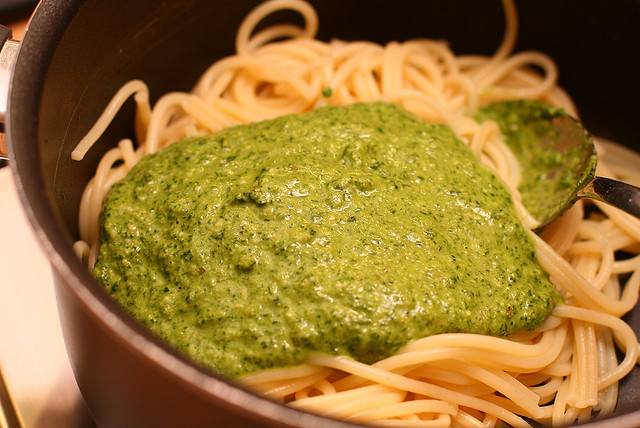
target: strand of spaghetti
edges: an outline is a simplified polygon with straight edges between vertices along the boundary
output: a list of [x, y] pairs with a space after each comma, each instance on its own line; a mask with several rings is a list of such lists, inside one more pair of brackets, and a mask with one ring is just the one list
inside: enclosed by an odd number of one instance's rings
[[[427, 341], [431, 338], [438, 338], [442, 335], [431, 336], [414, 342], [408, 345], [409, 350], [403, 349], [396, 354], [373, 364], [377, 367], [386, 370], [397, 370], [402, 367], [410, 367], [424, 362], [456, 358], [466, 358], [481, 362], [488, 365], [521, 372], [534, 371], [550, 364], [556, 357], [562, 348], [567, 331], [566, 325], [544, 333], [540, 341], [533, 345], [521, 345], [508, 340], [486, 336], [460, 334], [460, 339], [465, 341], [459, 343], [458, 347], [452, 344], [445, 344], [438, 340]], [[345, 385], [358, 380], [346, 378], [339, 382]], [[496, 349], [502, 349], [502, 353], [490, 353]], [[445, 336], [456, 337], [458, 334]]]
[[[446, 376], [444, 378], [431, 375], [429, 369], [431, 368], [431, 364], [423, 366], [421, 370], [415, 370], [406, 374], [396, 373], [411, 378], [418, 379], [422, 381], [432, 383], [446, 389], [457, 391], [473, 397], [483, 397], [496, 392], [493, 388], [470, 377], [467, 378], [467, 382], [463, 384], [455, 383], [451, 383], [447, 381]], [[514, 406], [512, 412], [522, 414], [523, 409], [519, 406]], [[454, 365], [459, 363], [458, 359], [457, 360], [449, 361], [449, 366]], [[451, 374], [455, 374], [455, 371], [449, 370]]]
[[[530, 419], [534, 417], [526, 412], [510, 399], [502, 396], [498, 391], [491, 391], [490, 393], [477, 397], [481, 399], [503, 408], [508, 411]], [[551, 406], [545, 406], [543, 407], [537, 407], [536, 412], [536, 421], [540, 421], [551, 418]]]
[[[597, 290], [602, 290], [604, 286], [613, 273], [613, 266], [615, 259], [614, 251], [608, 241], [601, 241], [598, 245], [594, 245], [594, 250], [600, 250], [598, 251], [594, 251], [595, 255], [592, 256], [593, 264], [597, 272], [596, 276], [589, 281]], [[599, 259], [600, 263], [597, 263]]]
[[584, 206], [582, 201], [578, 201], [567, 211], [559, 218], [544, 228], [540, 236], [557, 254], [563, 256], [575, 240], [581, 223], [584, 216]]
[[309, 387], [303, 389], [295, 392], [292, 399], [296, 401], [301, 399], [308, 398], [313, 391], [313, 386], [309, 386]]
[[326, 395], [330, 394], [334, 394], [337, 392], [333, 384], [325, 379], [321, 379], [321, 380], [315, 383], [311, 386], [311, 388], [321, 392], [322, 394]]
[[607, 238], [611, 245], [614, 251], [624, 250], [632, 254], [636, 254], [640, 253], [640, 242], [634, 239], [634, 237], [626, 234], [626, 232], [616, 226], [612, 228], [612, 230], [608, 231]]
[[[536, 70], [531, 67], [532, 64], [528, 64], [527, 62], [523, 62], [521, 67], [513, 69], [510, 74], [504, 76], [501, 82], [501, 86], [513, 89], [524, 89], [534, 87], [539, 85], [547, 79], [548, 77], [543, 76]], [[552, 87], [540, 94], [538, 99], [543, 100], [548, 100], [559, 95], [555, 93], [558, 86], [552, 86]], [[553, 65], [556, 75], [557, 73], [557, 69], [552, 59], [541, 53], [523, 52], [517, 55], [522, 55], [526, 56], [531, 54], [540, 55], [539, 58], [546, 62]]]
[[631, 272], [640, 269], [640, 255], [636, 255], [627, 259], [619, 260], [614, 261], [612, 267], [612, 273], [615, 274]]
[[207, 104], [211, 104], [214, 99], [221, 97], [229, 85], [234, 80], [237, 69], [237, 56], [230, 56], [219, 60], [210, 65], [200, 77], [191, 93], [204, 99]]
[[503, 179], [503, 183], [504, 183], [511, 196], [514, 207], [519, 218], [523, 225], [530, 231], [536, 230], [540, 226], [540, 222], [532, 216], [521, 201], [521, 197], [518, 191], [510, 186]]
[[614, 224], [609, 220], [607, 219], [603, 221], [598, 221], [594, 219], [584, 219], [580, 223], [578, 228], [580, 236], [580, 240], [597, 240], [605, 238], [609, 241], [609, 235], [612, 229], [615, 228]]
[[[540, 97], [551, 89], [556, 84], [558, 77], [557, 69], [552, 60], [545, 55], [537, 52], [521, 52], [513, 56], [495, 68], [492, 74], [487, 75], [482, 81], [476, 82], [481, 89], [482, 97], [486, 101], [497, 99], [535, 99]], [[530, 65], [531, 63], [545, 71], [544, 78], [537, 85], [529, 87], [512, 88], [504, 86], [497, 86], [501, 79], [508, 75], [513, 69]]]
[[263, 119], [267, 119], [307, 110], [311, 108], [311, 104], [305, 99], [293, 96], [279, 97], [262, 96], [256, 93], [256, 89], [262, 84], [258, 79], [243, 72], [236, 77], [234, 84], [230, 87], [229, 93], [235, 102], [244, 107], [260, 113]]
[[452, 75], [457, 75], [461, 73], [457, 57], [451, 49], [449, 43], [445, 41], [429, 39], [417, 39], [417, 43], [420, 43], [421, 46], [426, 49], [426, 55], [431, 56], [435, 58], [436, 63], [440, 65], [444, 73]]
[[567, 392], [569, 388], [569, 381], [565, 379], [560, 386], [556, 395], [554, 404], [551, 408], [552, 412], [551, 419], [553, 425], [567, 425], [571, 422], [568, 422], [567, 417], [565, 413], [567, 409], [568, 405], [566, 401]]
[[251, 35], [258, 24], [267, 16], [279, 10], [288, 9], [298, 12], [303, 18], [305, 22], [303, 29], [299, 36], [303, 38], [314, 38], [317, 32], [318, 26], [318, 18], [315, 10], [309, 3], [295, 0], [274, 0], [269, 2], [265, 2], [253, 9], [250, 13], [246, 15], [240, 25], [236, 35], [236, 52], [240, 54], [248, 52], [252, 46], [251, 43]]
[[[531, 68], [507, 68], [503, 65], [505, 74], [500, 81], [488, 86], [479, 86], [478, 91], [478, 97], [484, 103], [522, 98], [537, 99], [548, 104], [565, 108], [567, 112], [573, 111], [575, 114], [575, 108], [570, 102], [565, 106], [564, 102], [563, 93], [556, 90], [557, 86], [552, 81], [557, 72], [552, 69], [548, 70], [548, 75], [542, 76], [533, 72]], [[471, 62], [469, 58], [464, 62], [481, 63], [488, 61], [483, 57], [474, 57]], [[522, 67], [526, 67], [533, 64], [521, 64]], [[465, 73], [470, 72], [464, 67], [462, 67]]]
[[470, 140], [473, 136], [474, 132], [479, 128], [480, 124], [470, 117], [456, 115], [453, 121], [450, 125], [455, 134], [468, 146]]
[[[347, 60], [343, 62], [337, 67], [335, 65], [335, 61], [339, 61], [339, 58], [334, 58], [334, 66], [332, 67], [335, 73], [329, 80], [328, 86], [334, 90], [341, 86], [348, 78], [355, 71], [362, 68], [363, 61], [367, 61], [368, 67], [366, 68], [375, 67], [379, 61], [377, 57], [375, 63], [372, 59], [380, 48], [369, 46], [363, 46], [362, 48], [352, 54]], [[379, 92], [377, 84], [375, 89]]]
[[[479, 125], [469, 143], [469, 146], [477, 158], [480, 158], [480, 153], [484, 152], [486, 143], [492, 138], [500, 135], [500, 131], [498, 125], [493, 121], [487, 121]], [[506, 156], [501, 156], [504, 165], [501, 169], [506, 172], [508, 169]], [[505, 180], [512, 186], [517, 188], [518, 182], [513, 186], [509, 180]], [[519, 168], [515, 169], [519, 171]]]
[[533, 391], [539, 390], [541, 388], [546, 388], [546, 383], [551, 381], [553, 377], [539, 372], [534, 372], [532, 373], [518, 374], [517, 378], [522, 384], [527, 386]]
[[[277, 64], [254, 56], [244, 55], [238, 55], [219, 60], [221, 61], [215, 63], [202, 75], [197, 84], [195, 91], [199, 96], [204, 97], [207, 104], [211, 104], [211, 98], [220, 96], [220, 90], [223, 90], [234, 83], [234, 79], [237, 79], [237, 73], [240, 71], [253, 74], [259, 81], [270, 82], [284, 82], [305, 100], [309, 102], [317, 96], [317, 92], [311, 87], [295, 72], [287, 69]], [[217, 76], [222, 76], [229, 80], [225, 85], [215, 86], [216, 90], [212, 92], [209, 88], [217, 81]], [[203, 95], [211, 91], [212, 95], [207, 96]]]
[[[570, 375], [573, 355], [573, 338], [571, 334], [567, 334], [564, 338], [561, 351], [551, 363], [540, 370], [539, 373], [543, 375], [565, 377]], [[562, 317], [564, 329], [565, 327], [568, 333], [570, 330], [570, 321]]]
[[149, 100], [150, 95], [148, 90], [144, 91], [139, 91], [134, 94], [134, 100], [136, 104], [136, 110], [134, 118], [134, 130], [136, 138], [139, 143], [143, 143], [146, 139], [146, 133], [151, 116], [151, 108]]
[[[382, 96], [377, 71], [381, 64], [381, 58], [373, 53], [369, 55], [362, 55], [362, 60], [359, 62], [354, 62], [347, 65], [352, 69], [351, 73], [346, 73], [347, 61], [335, 69], [335, 75], [331, 80], [327, 82], [325, 87], [333, 93], [334, 88], [338, 89], [341, 80], [344, 87], [359, 101], [375, 101], [380, 100]], [[334, 97], [323, 98], [329, 103], [333, 103]]]
[[473, 78], [476, 82], [485, 80], [487, 75], [489, 75], [496, 66], [507, 58], [512, 51], [515, 45], [518, 33], [518, 18], [516, 9], [513, 2], [506, 0], [502, 0], [502, 4], [505, 15], [505, 32], [500, 45], [495, 53], [483, 67], [473, 73]]
[[621, 294], [621, 287], [620, 280], [618, 275], [612, 275], [607, 282], [604, 287], [602, 291], [610, 297], [615, 299], [619, 299]]
[[254, 111], [238, 105], [228, 100], [222, 98], [218, 98], [213, 101], [211, 105], [218, 110], [226, 114], [231, 118], [235, 119], [240, 123], [247, 123], [256, 122], [262, 120], [262, 116]]
[[83, 191], [79, 205], [78, 231], [81, 240], [85, 241], [90, 248], [93, 244], [89, 230], [90, 229], [89, 224], [94, 220], [91, 216], [90, 201], [92, 200], [93, 186], [95, 179], [95, 175], [88, 182]]
[[[403, 104], [407, 104], [407, 101], [413, 101], [415, 102], [414, 106], [421, 106], [420, 111], [416, 112], [419, 115], [426, 120], [437, 123], [449, 123], [452, 119], [452, 115], [445, 107], [438, 104], [436, 100], [427, 96], [422, 93], [408, 89], [401, 89], [381, 95], [383, 100], [402, 105]], [[412, 108], [414, 112], [416, 107]]]
[[403, 54], [402, 48], [398, 42], [389, 42], [386, 46], [383, 52], [382, 66], [380, 75], [381, 91], [383, 95], [405, 87], [403, 80], [403, 70], [405, 63], [405, 57]]
[[458, 116], [462, 114], [469, 114], [470, 109], [468, 108], [465, 94], [460, 92], [459, 90], [448, 87], [450, 86], [447, 82], [447, 86], [443, 87], [443, 92], [452, 94], [451, 98], [448, 101], [449, 108], [451, 112]]
[[496, 426], [497, 426], [498, 422], [499, 422], [495, 416], [487, 414], [485, 414], [482, 423], [482, 428], [492, 428]]
[[596, 307], [603, 312], [615, 315], [620, 316], [627, 312], [634, 307], [637, 301], [638, 291], [638, 287], [625, 287], [622, 300], [617, 300], [613, 299], [598, 290], [590, 284], [571, 267], [568, 262], [561, 257], [556, 253], [543, 241], [532, 232], [528, 234], [533, 238], [536, 251], [539, 260], [544, 269], [566, 290], [583, 306], [592, 308]]
[[[615, 348], [611, 332], [607, 327], [597, 326], [598, 337], [597, 346], [598, 374], [599, 376], [611, 371], [617, 366], [618, 362]], [[615, 408], [617, 400], [618, 390], [618, 384], [614, 383], [598, 392], [598, 403], [596, 410], [600, 410], [599, 418], [605, 416], [611, 413]]]
[[336, 394], [313, 396], [297, 401], [289, 403], [289, 406], [303, 410], [321, 411], [328, 416], [346, 418], [349, 413], [344, 412], [345, 406], [354, 405], [361, 408], [354, 412], [349, 412], [352, 414], [378, 407], [380, 402], [371, 407], [366, 402], [367, 399], [375, 398], [376, 395], [382, 395], [396, 403], [400, 402], [404, 399], [406, 392], [391, 386], [380, 384], [375, 384], [336, 393]]
[[[521, 182], [521, 169], [519, 164], [513, 153], [500, 138], [490, 138], [482, 148], [482, 152], [488, 156], [496, 167], [496, 169], [505, 183], [510, 189], [514, 189], [511, 196], [520, 201], [520, 198], [515, 196], [517, 189]], [[483, 123], [490, 127], [492, 122], [488, 121]]]
[[[510, 75], [505, 77], [500, 83], [499, 87], [507, 91], [508, 97], [512, 99], [516, 95], [511, 91], [515, 88], [528, 88], [534, 90], [530, 88], [538, 88], [533, 91], [538, 91], [537, 99], [542, 102], [550, 105], [562, 107], [566, 112], [574, 117], [578, 118], [579, 116], [573, 103], [569, 101], [565, 92], [558, 89], [558, 86], [552, 86], [545, 91], [540, 92], [540, 84], [545, 81], [533, 68], [520, 68], [512, 70]], [[494, 93], [490, 90], [482, 93], [482, 98], [484, 102], [497, 101], [501, 100], [500, 89]]]
[[[629, 278], [626, 283], [624, 289], [625, 290], [630, 287], [634, 289], [640, 288], [640, 270], [636, 270]], [[627, 352], [627, 348], [628, 344], [625, 340], [620, 334], [620, 332], [614, 330], [613, 333], [615, 342], [619, 349], [623, 352]], [[617, 286], [614, 288], [620, 289], [619, 281], [611, 281], [606, 285], [609, 285], [615, 282]], [[638, 364], [640, 364], [640, 342], [637, 346], [639, 355], [638, 356], [639, 359]], [[610, 295], [615, 296], [615, 292]]]
[[83, 263], [87, 264], [90, 250], [90, 248], [86, 241], [80, 240], [73, 243], [73, 250], [76, 255]]
[[456, 57], [457, 66], [460, 72], [468, 76], [471, 80], [475, 82], [474, 76], [477, 75], [478, 70], [487, 65], [492, 58], [483, 55], [473, 54], [468, 54], [466, 55], [461, 55]]
[[330, 100], [332, 104], [341, 105], [346, 105], [351, 104], [357, 102], [357, 100], [347, 87], [343, 85], [336, 88], [332, 88], [332, 96]]
[[448, 90], [454, 93], [458, 93], [463, 101], [460, 113], [469, 115], [478, 110], [479, 104], [478, 90], [472, 80], [467, 76], [461, 73], [457, 73], [445, 76], [443, 83], [443, 90]]
[[[180, 140], [185, 137], [198, 135], [202, 134], [196, 125], [195, 119], [189, 116], [185, 116], [178, 118], [177, 114], [164, 129], [162, 132], [162, 142], [171, 143], [171, 142]], [[138, 149], [137, 152], [141, 154], [146, 147], [141, 145], [142, 150]], [[166, 145], [162, 143], [161, 146]]]
[[619, 228], [625, 231], [628, 235], [632, 236], [635, 241], [640, 241], [640, 220], [621, 210], [604, 203], [597, 201], [595, 202], [599, 209], [605, 213]]
[[294, 40], [287, 40], [280, 42], [276, 42], [265, 45], [256, 50], [255, 55], [267, 60], [279, 62], [288, 63], [293, 67], [305, 64], [319, 64], [321, 61], [326, 60], [327, 56], [331, 51], [331, 45], [315, 39], [305, 39], [297, 38]]
[[378, 383], [450, 402], [456, 402], [463, 406], [471, 407], [490, 414], [514, 426], [529, 426], [522, 418], [497, 406], [480, 399], [456, 392], [447, 390], [438, 386], [405, 377], [343, 357], [314, 356], [310, 358], [309, 363], [334, 368], [357, 376]]
[[416, 351], [432, 349], [440, 349], [448, 347], [463, 347], [485, 351], [500, 349], [505, 353], [524, 358], [536, 358], [543, 354], [548, 353], [556, 344], [567, 333], [562, 328], [544, 332], [541, 339], [537, 343], [532, 345], [515, 342], [507, 339], [491, 336], [463, 333], [448, 333], [429, 336], [412, 342], [401, 349], [397, 354], [400, 355]]
[[574, 319], [572, 321], [572, 328], [574, 335], [574, 353], [572, 375], [570, 379], [570, 386], [567, 398], [567, 402], [574, 407], [583, 408], [597, 405], [597, 382], [598, 376], [597, 363], [597, 352], [595, 334], [592, 324]]
[[614, 369], [599, 377], [598, 388], [602, 389], [610, 385], [619, 380], [632, 370], [638, 358], [638, 341], [632, 328], [620, 318], [601, 312], [573, 306], [559, 305], [554, 310], [554, 315], [567, 318], [571, 318], [606, 326], [617, 332], [626, 345], [626, 353], [622, 362]]
[[82, 211], [87, 213], [87, 221], [80, 224], [83, 228], [80, 232], [90, 249], [87, 261], [89, 268], [93, 268], [98, 252], [98, 242], [99, 228], [98, 219], [101, 208], [108, 191], [113, 184], [125, 177], [128, 171], [123, 164], [111, 169], [109, 162], [117, 162], [120, 158], [120, 149], [116, 146], [104, 155], [100, 163], [103, 164], [103, 169], [99, 167], [96, 173], [86, 187], [81, 200], [81, 205]]
[[339, 40], [334, 40], [328, 44], [329, 49], [325, 56], [328, 64], [340, 66], [343, 63], [351, 58], [360, 51], [370, 51], [376, 54], [374, 56], [381, 59], [375, 62], [380, 64], [384, 49], [384, 47], [376, 43], [369, 41], [361, 41], [347, 42]]
[[610, 246], [607, 241], [585, 240], [573, 242], [567, 251], [566, 255], [600, 255], [603, 251], [608, 250]]
[[[583, 277], [590, 283], [593, 284], [593, 280], [597, 274], [599, 262], [599, 257], [598, 257], [592, 253], [587, 253], [583, 254], [579, 254], [570, 256], [571, 264], [574, 269]], [[602, 287], [594, 287], [600, 290]]]
[[544, 101], [551, 105], [560, 106], [571, 116], [575, 118], [580, 118], [579, 113], [575, 104], [566, 91], [564, 91], [561, 87], [557, 86], [550, 91], [545, 95]]
[[571, 374], [572, 366], [570, 359], [565, 359], [561, 360], [555, 361], [551, 364], [541, 369], [540, 369], [539, 373], [544, 375], [563, 378], [568, 376]]
[[431, 59], [421, 55], [416, 52], [408, 52], [406, 62], [411, 66], [405, 66], [402, 71], [406, 78], [407, 85], [412, 87], [419, 91], [432, 97], [441, 104], [447, 104], [446, 97], [442, 90], [444, 85], [444, 76]]
[[103, 187], [99, 190], [102, 195], [103, 202], [99, 205], [103, 204], [107, 194], [112, 185], [124, 178], [128, 172], [127, 168], [123, 164], [119, 164], [111, 169], [107, 176], [107, 180], [103, 183]]
[[[461, 409], [456, 415], [453, 422], [452, 426], [460, 427], [465, 428], [484, 428], [487, 426], [493, 428], [494, 425], [489, 423], [489, 425], [485, 425], [484, 421], [480, 419], [482, 415], [478, 415], [476, 411], [473, 415]], [[486, 415], [485, 416], [485, 420], [487, 420]]]
[[[451, 98], [456, 96], [455, 90], [448, 95], [444, 89], [446, 79], [449, 78], [448, 83], [462, 86], [469, 91], [471, 90], [471, 84], [469, 79], [463, 76], [455, 70], [447, 70], [447, 66], [443, 66], [438, 60], [442, 58], [448, 58], [451, 53], [445, 46], [438, 44], [432, 44], [425, 41], [408, 41], [403, 44], [403, 48], [406, 53], [405, 66], [403, 70], [407, 84], [403, 86], [424, 94], [434, 99], [436, 105], [444, 106], [448, 106], [451, 114], [453, 112]], [[436, 50], [432, 55], [425, 55], [425, 49]], [[463, 96], [459, 99], [464, 100], [467, 96]], [[452, 123], [450, 118], [447, 123]]]
[[547, 381], [543, 383], [539, 382], [534, 383], [534, 386], [530, 386], [530, 390], [537, 394], [539, 397], [539, 403], [542, 405], [548, 403], [553, 400], [561, 383], [563, 382], [563, 378], [558, 376], [552, 376], [548, 377]]
[[118, 142], [118, 146], [120, 150], [120, 153], [126, 169], [129, 171], [137, 162], [139, 160], [134, 148], [133, 143], [131, 139], [123, 139]]
[[406, 391], [387, 387], [379, 392], [375, 393], [368, 391], [362, 393], [355, 397], [351, 397], [331, 407], [326, 413], [329, 416], [349, 420], [358, 421], [355, 415], [361, 412], [373, 409], [377, 409], [385, 407], [391, 404], [397, 404], [402, 402], [406, 395]]
[[450, 416], [445, 414], [440, 414], [435, 419], [429, 420], [387, 419], [378, 420], [369, 422], [371, 425], [383, 427], [415, 428], [439, 428], [449, 426], [451, 426], [452, 421]]
[[71, 159], [78, 161], [83, 159], [85, 155], [91, 147], [104, 132], [124, 103], [129, 98], [134, 94], [140, 92], [144, 92], [148, 94], [148, 87], [142, 80], [131, 80], [121, 87], [111, 99], [98, 119], [89, 131], [80, 141], [72, 152]]
[[358, 69], [352, 74], [351, 79], [353, 86], [353, 91], [356, 97], [364, 102], [368, 102], [377, 100], [381, 98], [381, 96], [378, 85], [371, 72], [363, 71], [365, 70]]
[[477, 381], [489, 386], [493, 389], [511, 400], [517, 406], [535, 419], [542, 417], [542, 412], [538, 405], [539, 401], [539, 397], [519, 382], [512, 376], [506, 373], [502, 370], [481, 367], [476, 365], [465, 363], [460, 363], [451, 368], [453, 372], [461, 372]]
[[409, 40], [402, 43], [403, 48], [406, 52], [406, 57], [405, 72], [412, 70], [418, 71], [430, 82], [432, 82], [434, 88], [440, 89], [439, 93], [433, 92], [438, 97], [447, 96], [441, 90], [443, 89], [445, 76], [460, 76], [461, 74], [458, 69], [456, 60], [454, 55], [446, 43], [423, 39], [417, 39], [415, 40]]
[[331, 373], [331, 370], [326, 369], [320, 371], [317, 373], [295, 379], [285, 383], [279, 382], [275, 382], [272, 384], [263, 384], [257, 389], [265, 396], [275, 400], [282, 400], [283, 398], [300, 390], [310, 386], [325, 378], [329, 374]]
[[237, 382], [248, 387], [254, 387], [261, 384], [284, 380], [316, 375], [317, 374], [323, 372], [323, 368], [315, 366], [306, 365], [297, 367], [280, 369], [272, 369], [244, 376], [238, 379]]
[[227, 127], [235, 125], [236, 123], [223, 115], [220, 111], [210, 107], [203, 102], [201, 98], [194, 96], [189, 96], [182, 101], [181, 106], [185, 113], [194, 118], [211, 133], [217, 132]]
[[370, 423], [377, 420], [399, 417], [412, 414], [428, 413], [439, 414], [445, 414], [453, 416], [458, 412], [458, 407], [455, 403], [450, 403], [438, 400], [426, 399], [418, 399], [410, 401], [405, 401], [378, 408], [369, 409], [358, 413], [349, 418], [357, 421], [361, 423]]
[[[478, 385], [476, 381], [467, 375], [457, 370], [451, 370], [452, 365], [456, 365], [460, 362], [457, 360], [445, 360], [443, 361], [436, 361], [418, 365], [417, 367], [405, 373], [402, 373], [398, 370], [392, 370], [393, 372], [414, 378], [427, 378], [432, 381], [441, 385], [445, 383], [451, 385], [467, 388]], [[479, 395], [474, 393], [473, 395]]]
[[173, 115], [180, 111], [182, 102], [188, 99], [190, 95], [182, 92], [172, 92], [164, 95], [157, 101], [153, 109], [147, 132], [147, 140], [145, 141], [144, 150], [145, 155], [157, 152], [162, 146], [161, 144], [163, 140], [162, 135]]
[[472, 396], [480, 396], [494, 393], [496, 390], [486, 383], [481, 382], [474, 376], [472, 371], [467, 370], [467, 366], [479, 367], [483, 370], [500, 370], [493, 368], [489, 368], [464, 360], [456, 360], [450, 359], [436, 362], [431, 362], [417, 366], [416, 368], [406, 372], [399, 370], [392, 370], [394, 373], [403, 375], [410, 378], [422, 379], [446, 388], [451, 389], [458, 390]]
[[305, 101], [313, 101], [317, 95], [318, 91], [311, 87], [294, 71], [262, 59], [249, 56], [239, 56], [237, 58], [239, 67], [241, 67], [243, 72], [248, 73], [256, 77], [257, 80], [263, 82], [279, 82], [286, 83], [287, 87], [294, 90], [296, 94], [300, 95]]
[[109, 176], [113, 172], [112, 167], [116, 162], [122, 160], [120, 147], [114, 147], [105, 153], [98, 165], [93, 182], [93, 190], [90, 196], [89, 205], [89, 215], [93, 220], [88, 225], [88, 236], [91, 241], [97, 240], [99, 235], [99, 230], [98, 217], [108, 189], [107, 185]]
[[243, 53], [255, 51], [260, 47], [265, 45], [271, 41], [284, 38], [299, 38], [304, 37], [304, 29], [294, 24], [282, 24], [264, 29], [253, 35], [243, 48]]

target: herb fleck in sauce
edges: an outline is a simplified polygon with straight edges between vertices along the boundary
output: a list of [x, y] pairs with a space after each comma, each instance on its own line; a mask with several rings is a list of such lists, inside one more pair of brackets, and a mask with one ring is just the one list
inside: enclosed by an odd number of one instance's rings
[[535, 258], [533, 246], [516, 216], [507, 190], [493, 174], [480, 164], [447, 126], [427, 123], [402, 109], [387, 103], [364, 103], [343, 107], [325, 107], [304, 115], [294, 115], [229, 129], [209, 137], [185, 139], [141, 160], [125, 179], [111, 189], [102, 214], [101, 247], [94, 274], [126, 309], [174, 347], [225, 376], [235, 377], [269, 368], [298, 365], [314, 353], [347, 355], [369, 364], [388, 356], [412, 340], [440, 332], [466, 332], [504, 336], [514, 331], [533, 329], [547, 317], [560, 297]]

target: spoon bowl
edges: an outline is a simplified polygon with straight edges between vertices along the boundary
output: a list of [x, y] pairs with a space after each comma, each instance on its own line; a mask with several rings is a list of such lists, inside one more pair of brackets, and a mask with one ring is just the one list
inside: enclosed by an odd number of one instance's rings
[[640, 188], [616, 180], [596, 176], [597, 157], [593, 137], [578, 120], [570, 116], [563, 110], [536, 101], [526, 100], [493, 103], [480, 109], [475, 117], [480, 121], [493, 120], [499, 125], [505, 141], [519, 162], [521, 169], [521, 181], [518, 187], [524, 206], [539, 223], [539, 227], [545, 226], [563, 213], [580, 198], [590, 198], [612, 205], [640, 218]]

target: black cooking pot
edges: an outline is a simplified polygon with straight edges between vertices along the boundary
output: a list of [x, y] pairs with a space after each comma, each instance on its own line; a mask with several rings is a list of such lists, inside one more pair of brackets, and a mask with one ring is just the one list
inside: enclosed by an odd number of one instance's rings
[[[342, 423], [293, 410], [259, 397], [205, 371], [158, 341], [113, 302], [73, 253], [72, 244], [77, 237], [77, 212], [81, 193], [103, 153], [123, 135], [131, 133], [132, 105], [128, 103], [104, 136], [81, 163], [71, 161], [70, 153], [120, 86], [132, 77], [147, 81], [153, 98], [171, 90], [189, 90], [208, 64], [233, 52], [235, 32], [241, 20], [257, 1], [229, 0], [202, 1], [190, 0], [44, 0], [36, 10], [18, 54], [11, 86], [6, 121], [10, 160], [20, 194], [34, 228], [51, 261], [64, 336], [75, 376], [94, 419], [101, 427], [294, 426], [348, 426]], [[596, 1], [518, 0], [522, 28], [516, 50], [536, 49], [549, 53], [559, 64], [561, 83], [576, 100], [583, 121], [593, 133], [640, 150], [640, 128], [636, 117], [640, 111], [640, 4], [637, 0]], [[362, 1], [323, 0], [316, 3], [320, 18], [320, 38], [368, 39], [380, 42], [418, 37], [447, 38], [456, 53], [492, 53], [499, 44], [504, 28], [502, 9], [498, 0], [427, 0]], [[640, 426], [640, 380], [637, 368], [621, 385], [615, 426]], [[628, 320], [640, 331], [634, 312]]]

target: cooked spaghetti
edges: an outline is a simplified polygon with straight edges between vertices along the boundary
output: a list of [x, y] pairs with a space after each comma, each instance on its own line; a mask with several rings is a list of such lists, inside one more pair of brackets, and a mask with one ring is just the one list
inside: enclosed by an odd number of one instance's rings
[[[527, 418], [558, 426], [608, 415], [615, 409], [619, 380], [632, 370], [638, 360], [638, 342], [634, 332], [620, 317], [636, 305], [640, 280], [640, 221], [605, 205], [586, 212], [580, 202], [538, 235], [531, 231], [538, 258], [565, 300], [535, 332], [518, 333], [505, 338], [456, 333], [435, 335], [410, 343], [395, 355], [369, 366], [344, 357], [313, 356], [304, 367], [270, 370], [240, 379], [240, 383], [293, 407], [351, 421], [384, 426], [493, 426], [502, 423], [524, 426]], [[494, 100], [536, 99], [578, 115], [569, 97], [557, 85], [557, 70], [552, 60], [538, 52], [512, 53], [517, 34], [517, 15], [512, 1], [504, 0], [507, 32], [493, 57], [455, 56], [444, 42], [429, 40], [391, 42], [384, 46], [369, 42], [321, 41], [314, 39], [319, 22], [312, 7], [300, 0], [274, 0], [258, 6], [244, 20], [237, 33], [236, 54], [216, 62], [203, 74], [192, 93], [167, 93], [151, 107], [147, 85], [135, 79], [122, 87], [71, 156], [79, 161], [101, 135], [123, 103], [133, 95], [136, 104], [135, 139], [124, 139], [102, 157], [95, 175], [86, 188], [80, 205], [77, 251], [90, 268], [96, 261], [99, 243], [99, 214], [110, 186], [125, 176], [140, 158], [187, 136], [209, 135], [233, 125], [259, 121], [291, 113], [312, 111], [318, 106], [380, 100], [395, 102], [431, 122], [448, 124], [482, 162], [494, 169], [511, 191], [523, 224], [533, 231], [539, 224], [518, 201], [519, 165], [502, 140], [495, 122], [478, 123], [472, 118], [478, 107]], [[278, 25], [256, 32], [255, 27], [263, 18], [279, 9], [292, 9], [303, 15], [305, 26]], [[615, 259], [619, 250], [635, 255], [623, 260]], [[614, 176], [603, 163], [599, 175]], [[622, 274], [630, 276], [623, 288], [618, 277]], [[616, 347], [625, 354], [621, 362], [616, 357]]]

